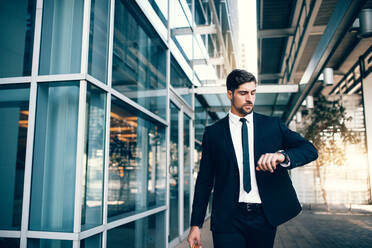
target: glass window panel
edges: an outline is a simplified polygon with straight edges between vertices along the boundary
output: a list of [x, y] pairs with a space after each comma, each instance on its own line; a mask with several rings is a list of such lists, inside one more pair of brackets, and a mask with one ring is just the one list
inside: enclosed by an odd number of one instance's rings
[[135, 101], [139, 104], [165, 119], [166, 111], [166, 97], [167, 93], [166, 86], [166, 48], [162, 41], [140, 10], [134, 1], [119, 0], [115, 2], [115, 20], [114, 41], [112, 81], [113, 88]]
[[29, 94], [30, 94], [29, 85], [6, 85], [0, 86], [0, 162], [0, 193], [1, 197], [0, 204], [0, 229], [13, 230], [20, 230], [22, 206], [23, 192], [25, 161], [27, 133], [28, 122]]
[[166, 247], [165, 240], [165, 219], [164, 212], [156, 214], [147, 217], [115, 228], [107, 231], [107, 248], [142, 248], [144, 247], [149, 248], [153, 248]]
[[74, 82], [42, 83], [38, 86], [35, 127], [35, 136], [33, 154], [32, 180], [30, 214], [30, 220], [29, 225], [31, 230], [59, 231], [66, 232], [72, 232], [73, 228], [74, 203], [75, 183], [75, 173], [77, 138], [78, 113], [79, 97], [79, 84]]
[[179, 145], [178, 125], [179, 121], [179, 110], [172, 102], [170, 105], [171, 120], [170, 131], [170, 166], [169, 170], [170, 196], [170, 204], [169, 209], [170, 207], [169, 226], [169, 241], [173, 240], [174, 238], [178, 237], [179, 233], [179, 177], [178, 179], [179, 171], [179, 153], [178, 149]]
[[33, 48], [34, 27], [35, 21], [35, 12], [36, 0], [23, 0], [21, 1], [1, 1], [0, 16], [0, 38], [0, 49], [1, 53], [0, 60], [0, 78], [3, 77], [26, 76], [31, 75], [31, 71]]
[[168, 24], [167, 17], [168, 19], [168, 0], [148, 0], [151, 5], [152, 6], [154, 10], [157, 14], [164, 25], [167, 26]]
[[[171, 29], [183, 27], [190, 27], [191, 29], [192, 23], [191, 12], [189, 7], [185, 1], [173, 1], [173, 7], [171, 12], [170, 10], [170, 17], [172, 21], [170, 23], [170, 27]], [[188, 63], [191, 65], [190, 61], [192, 61], [193, 57], [193, 35], [178, 35], [176, 36], [172, 35], [172, 39]]]
[[81, 55], [82, 33], [83, 16], [84, 0], [71, 0], [67, 1], [53, 0], [43, 0], [43, 7], [42, 30], [41, 38], [40, 57], [39, 73], [42, 75], [51, 74], [74, 73], [80, 72], [81, 64]]
[[[208, 22], [205, 17], [203, 12], [203, 8], [207, 14], [208, 12], [209, 14], [209, 4], [205, 2], [199, 1], [195, 1], [195, 20], [194, 20], [196, 25], [200, 25], [207, 24]], [[188, 5], [191, 6], [192, 4], [192, 0], [187, 0]]]
[[98, 234], [91, 237], [85, 239], [81, 241], [80, 246], [82, 248], [100, 248], [102, 245], [102, 235], [100, 234]]
[[13, 248], [19, 248], [20, 246], [20, 240], [17, 238], [0, 238], [0, 247]]
[[184, 219], [184, 230], [188, 229], [190, 225], [190, 166], [191, 160], [190, 155], [191, 157], [190, 146], [190, 118], [186, 115], [184, 115], [184, 168]]
[[86, 120], [85, 135], [84, 168], [83, 166], [82, 185], [82, 229], [84, 230], [98, 225], [102, 223], [103, 199], [103, 181], [104, 159], [105, 133], [105, 122], [106, 100], [106, 93], [88, 83], [87, 94], [87, 115]]
[[68, 240], [62, 240], [44, 239], [28, 239], [27, 243], [27, 247], [30, 248], [51, 248], [49, 247], [58, 248], [72, 248], [72, 241]]
[[94, 77], [105, 83], [107, 82], [108, 64], [108, 44], [109, 38], [110, 4], [110, 0], [101, 1], [97, 0], [91, 0], [90, 33], [89, 44], [90, 42], [89, 48], [88, 73]]
[[149, 142], [148, 151], [148, 183], [147, 188], [148, 200], [148, 207], [154, 207], [158, 206], [165, 205], [166, 201], [165, 196], [166, 198], [166, 151], [165, 128], [160, 128], [155, 126], [155, 129], [150, 130], [148, 133], [148, 144]]
[[187, 103], [191, 106], [192, 106], [192, 97], [191, 92], [183, 91], [192, 88], [192, 84], [182, 69], [172, 55], [171, 62], [171, 71], [170, 76], [171, 74], [171, 79], [170, 83], [176, 90], [179, 89], [182, 91], [178, 92]]
[[165, 203], [166, 157], [165, 134], [165, 128], [155, 124], [144, 118], [141, 114], [130, 108], [121, 101], [113, 97], [111, 110], [110, 143], [110, 154], [108, 192], [108, 216], [110, 220], [113, 220], [133, 213], [143, 211], [150, 207], [164, 205]]
[[[195, 142], [194, 145], [195, 145], [194, 150], [194, 161], [193, 176], [193, 180], [194, 184], [195, 184], [197, 177], [197, 175], [199, 171], [199, 165], [201, 158], [202, 152], [202, 148], [201, 143], [197, 142]], [[194, 185], [193, 186], [194, 188]]]

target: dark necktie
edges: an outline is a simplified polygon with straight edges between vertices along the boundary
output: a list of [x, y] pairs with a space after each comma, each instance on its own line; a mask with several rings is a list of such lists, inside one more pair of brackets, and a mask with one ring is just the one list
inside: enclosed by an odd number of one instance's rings
[[249, 151], [248, 136], [248, 132], [247, 121], [245, 118], [241, 118], [240, 120], [242, 123], [242, 140], [243, 160], [243, 187], [244, 189], [248, 194], [251, 190], [250, 169], [249, 162]]

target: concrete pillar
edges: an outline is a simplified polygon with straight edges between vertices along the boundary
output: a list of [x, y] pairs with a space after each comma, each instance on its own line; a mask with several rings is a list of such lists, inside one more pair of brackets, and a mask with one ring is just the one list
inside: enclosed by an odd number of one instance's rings
[[364, 79], [363, 80], [363, 101], [365, 115], [366, 135], [368, 154], [369, 174], [371, 197], [372, 195], [372, 73], [370, 73], [369, 76]]

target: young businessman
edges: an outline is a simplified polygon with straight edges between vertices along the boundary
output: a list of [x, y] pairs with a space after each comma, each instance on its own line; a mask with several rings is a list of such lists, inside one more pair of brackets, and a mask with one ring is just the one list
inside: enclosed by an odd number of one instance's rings
[[244, 70], [234, 70], [227, 76], [227, 95], [231, 103], [231, 109], [226, 117], [209, 126], [205, 130], [202, 143], [202, 158], [200, 164], [200, 170], [196, 181], [191, 221], [191, 228], [188, 238], [189, 246], [200, 245], [200, 229], [203, 224], [210, 195], [213, 187], [213, 199], [211, 220], [214, 248], [220, 248], [273, 247], [277, 226], [300, 214], [301, 208], [287, 170], [309, 163], [317, 158], [317, 152], [313, 145], [297, 133], [290, 130], [281, 122], [279, 118], [266, 116], [253, 112], [256, 95], [256, 78], [250, 73]]

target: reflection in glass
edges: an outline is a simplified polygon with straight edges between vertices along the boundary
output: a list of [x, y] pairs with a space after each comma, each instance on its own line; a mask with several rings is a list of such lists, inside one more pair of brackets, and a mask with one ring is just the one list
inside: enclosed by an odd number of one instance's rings
[[0, 229], [5, 229], [9, 230], [20, 229], [21, 221], [24, 176], [26, 147], [28, 120], [29, 94], [29, 85], [5, 85], [0, 87], [0, 175], [0, 193], [1, 197], [0, 204]]
[[0, 238], [0, 247], [13, 248], [19, 248], [20, 246], [20, 239], [16, 238]]
[[38, 85], [35, 126], [35, 135], [33, 155], [31, 197], [29, 229], [34, 230], [72, 232], [73, 228], [75, 183], [75, 170], [76, 158], [77, 136], [79, 92], [79, 84], [75, 82], [43, 83]]
[[51, 248], [49, 247], [58, 248], [72, 248], [72, 241], [70, 240], [62, 240], [44, 239], [28, 239], [27, 243], [27, 247], [32, 248]]
[[[171, 77], [170, 82], [173, 87], [177, 90], [178, 89], [187, 90], [192, 88], [192, 84], [172, 55], [171, 60], [171, 71], [170, 75]], [[192, 91], [188, 92], [181, 91], [179, 93], [186, 102], [191, 106], [192, 106], [192, 97], [191, 92]]]
[[83, 16], [84, 0], [71, 0], [67, 1], [53, 0], [43, 0], [43, 6], [42, 29], [40, 51], [40, 62], [39, 73], [42, 75], [51, 74], [74, 73], [80, 72], [82, 33]]
[[0, 8], [0, 38], [0, 49], [1, 53], [0, 60], [0, 78], [4, 77], [27, 76], [31, 75], [31, 71], [33, 48], [34, 29], [35, 19], [35, 12], [36, 0], [25, 0], [23, 1], [1, 1]]
[[84, 230], [98, 225], [102, 223], [103, 199], [103, 180], [104, 158], [105, 128], [106, 93], [88, 83], [87, 96], [87, 111], [85, 132], [86, 130], [85, 138], [84, 165], [82, 173], [82, 212], [82, 229]]
[[179, 145], [178, 124], [179, 120], [178, 116], [179, 110], [175, 105], [171, 103], [170, 106], [171, 121], [170, 130], [170, 162], [169, 175], [170, 191], [169, 222], [170, 220], [169, 227], [169, 241], [173, 240], [174, 238], [178, 237], [179, 233], [179, 153], [178, 149]]
[[81, 241], [80, 246], [80, 248], [100, 248], [102, 245], [102, 236], [101, 234], [97, 234], [97, 235], [92, 236]]
[[157, 248], [166, 247], [165, 242], [165, 221], [164, 212], [161, 212], [154, 215], [149, 216], [121, 226], [115, 228], [107, 231], [107, 248], [123, 248], [121, 247], [130, 248]]
[[[192, 23], [192, 16], [190, 8], [184, 1], [173, 1], [173, 7], [171, 12], [170, 10], [170, 17], [172, 21], [170, 23], [170, 28], [190, 27], [191, 29]], [[191, 67], [191, 62], [193, 58], [193, 35], [172, 35], [172, 39], [185, 59]]]
[[[195, 184], [197, 177], [197, 175], [199, 171], [199, 164], [201, 159], [202, 151], [202, 147], [200, 143], [199, 142], [195, 142], [194, 145], [194, 167], [192, 172], [193, 174], [193, 181]], [[194, 184], [193, 187], [195, 186]]]
[[163, 205], [165, 204], [166, 160], [165, 133], [165, 128], [157, 125], [143, 118], [133, 111], [129, 110], [120, 100], [113, 98], [111, 110], [110, 143], [110, 154], [108, 192], [108, 216], [110, 220], [122, 217], [117, 215], [143, 211], [150, 207]]
[[113, 88], [135, 101], [139, 104], [165, 119], [166, 95], [167, 95], [166, 86], [166, 48], [159, 36], [153, 29], [150, 23], [146, 21], [147, 19], [133, 1], [121, 0], [115, 1], [115, 24], [114, 37], [113, 60], [112, 82]]
[[107, 82], [108, 50], [109, 31], [110, 9], [110, 0], [102, 1], [95, 0], [91, 0], [90, 32], [89, 43], [88, 73], [99, 80], [105, 83]]
[[190, 145], [190, 118], [186, 115], [184, 115], [184, 168], [184, 231], [188, 229], [190, 225], [190, 164], [191, 160]]

